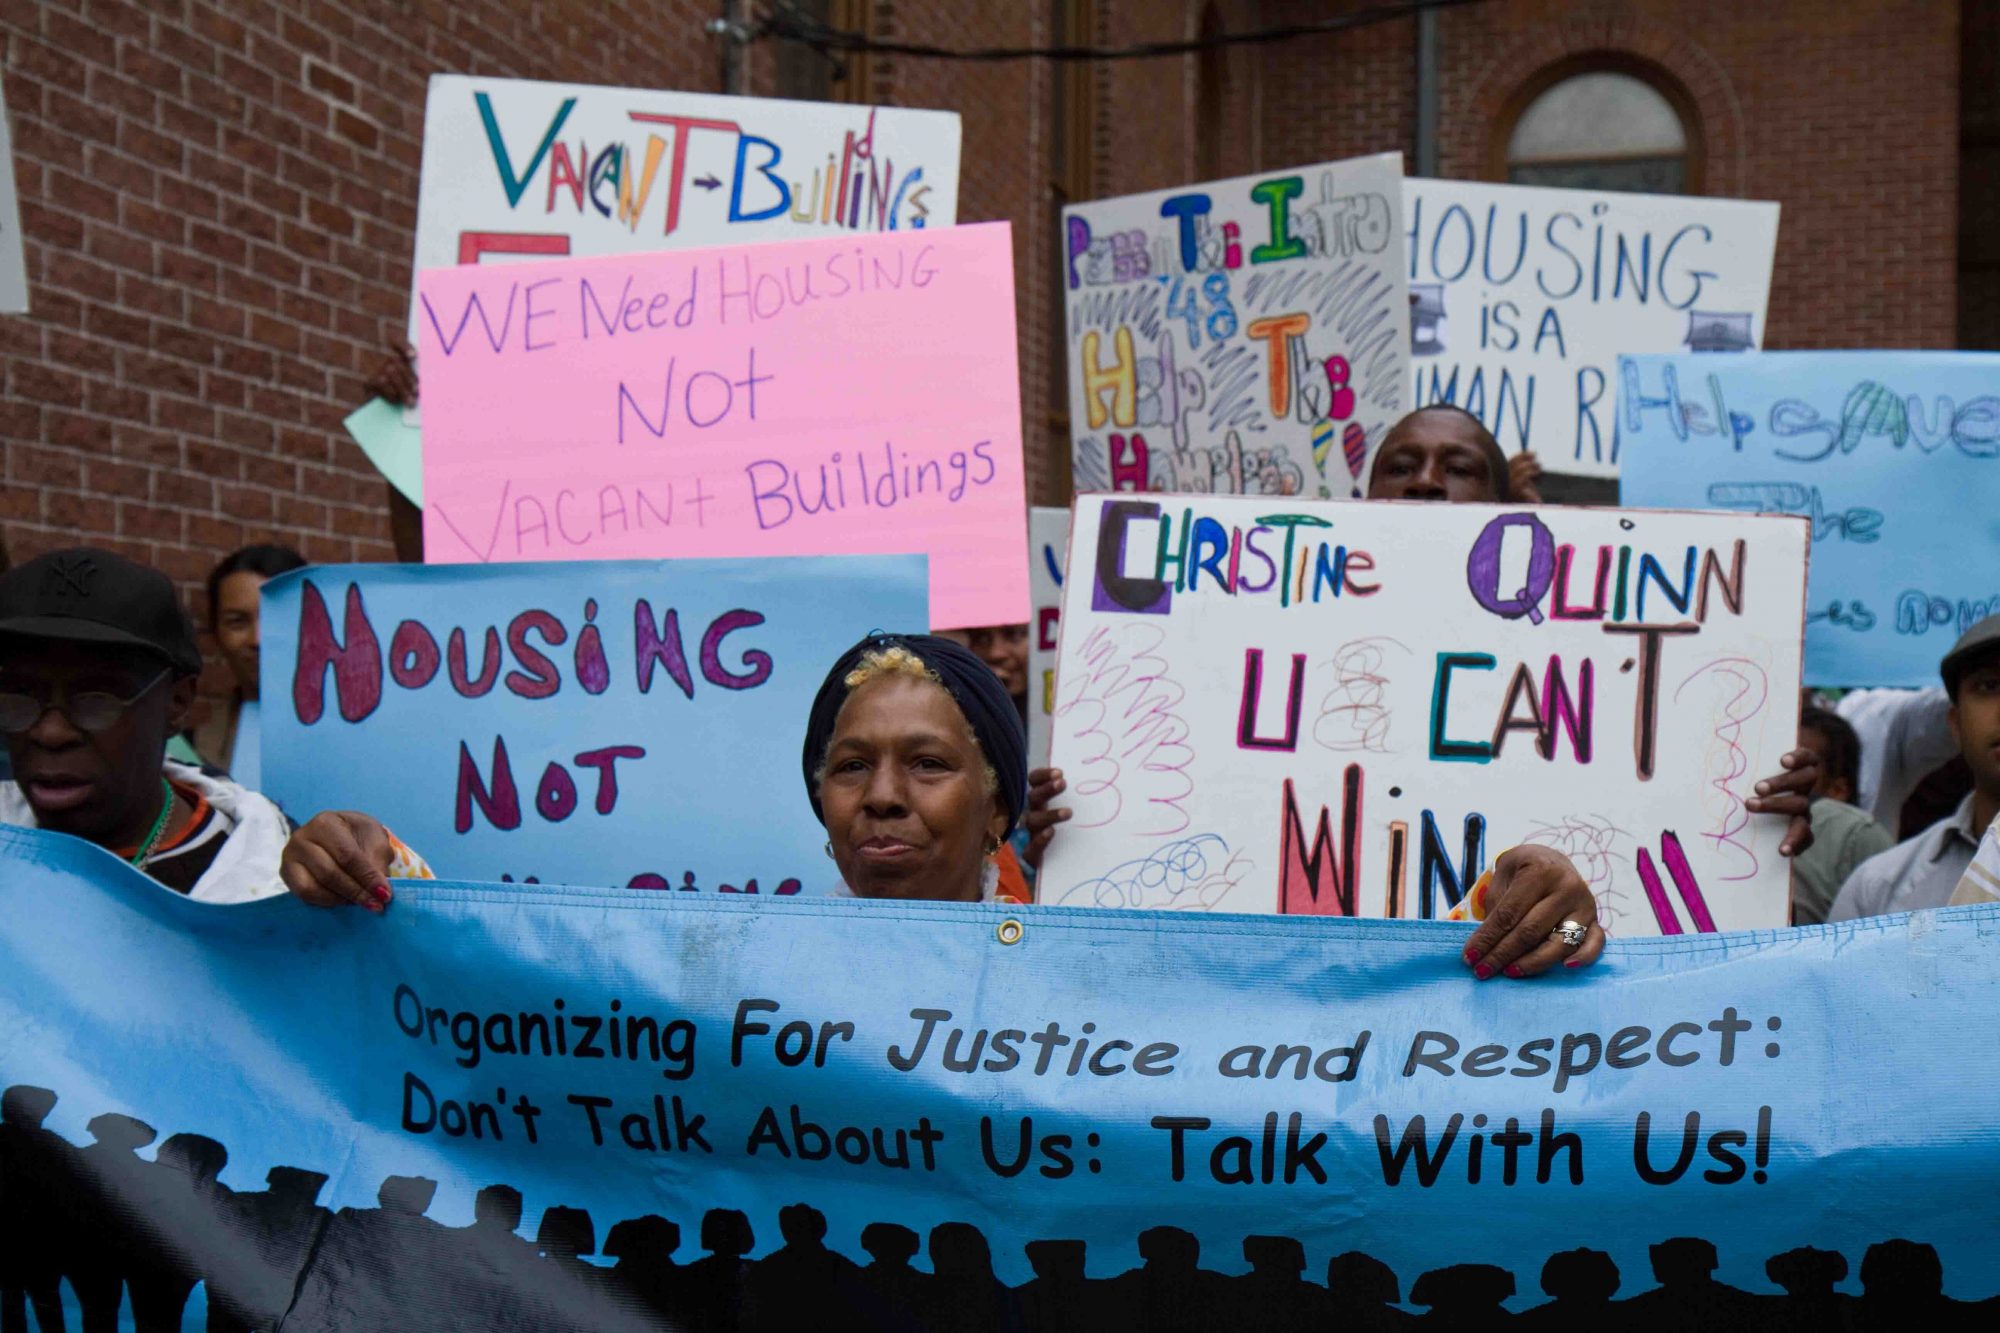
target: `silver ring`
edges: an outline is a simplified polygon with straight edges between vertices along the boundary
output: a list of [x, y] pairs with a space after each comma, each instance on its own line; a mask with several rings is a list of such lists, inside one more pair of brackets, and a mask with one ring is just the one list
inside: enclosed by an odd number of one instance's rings
[[1573, 920], [1565, 920], [1552, 933], [1566, 945], [1573, 948], [1580, 946], [1587, 933], [1587, 927]]

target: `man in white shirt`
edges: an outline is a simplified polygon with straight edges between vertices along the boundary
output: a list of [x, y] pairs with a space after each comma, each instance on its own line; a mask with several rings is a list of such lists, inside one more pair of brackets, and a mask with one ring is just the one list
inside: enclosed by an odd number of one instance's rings
[[1992, 616], [1973, 625], [1942, 660], [1940, 669], [1949, 703], [1947, 721], [1952, 735], [1973, 776], [1973, 789], [1955, 812], [1915, 837], [1860, 864], [1842, 888], [1827, 918], [1833, 921], [1944, 906], [1951, 902], [2000, 806], [2000, 616]]

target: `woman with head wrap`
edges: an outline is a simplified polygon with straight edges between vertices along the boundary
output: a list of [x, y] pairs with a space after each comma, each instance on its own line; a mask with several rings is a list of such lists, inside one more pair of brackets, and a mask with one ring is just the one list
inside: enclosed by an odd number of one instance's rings
[[978, 901], [1020, 896], [1003, 891], [996, 856], [1022, 814], [1026, 800], [1025, 737], [1011, 698], [997, 676], [967, 648], [940, 637], [874, 634], [853, 646], [833, 665], [812, 706], [801, 760], [810, 801], [829, 835], [826, 846], [847, 891], [859, 897]]

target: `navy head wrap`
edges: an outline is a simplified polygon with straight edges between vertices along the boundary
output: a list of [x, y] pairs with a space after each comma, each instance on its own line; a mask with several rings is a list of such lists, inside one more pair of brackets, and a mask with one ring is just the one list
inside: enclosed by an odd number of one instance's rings
[[1027, 786], [1026, 739], [1015, 703], [993, 671], [967, 648], [950, 640], [930, 635], [896, 635], [877, 632], [856, 643], [834, 663], [813, 701], [803, 748], [803, 773], [814, 813], [825, 823], [815, 779], [830, 745], [837, 717], [849, 693], [845, 680], [867, 654], [900, 646], [918, 658], [937, 676], [967, 720], [985, 758], [998, 778], [998, 796], [1010, 816], [1007, 831], [1010, 835], [1025, 810]]

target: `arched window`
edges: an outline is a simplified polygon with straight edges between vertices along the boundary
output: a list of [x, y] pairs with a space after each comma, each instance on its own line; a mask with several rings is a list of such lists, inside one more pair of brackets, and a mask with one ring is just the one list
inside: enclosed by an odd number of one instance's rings
[[1504, 146], [1504, 176], [1511, 183], [1572, 188], [1678, 194], [1698, 191], [1699, 152], [1686, 97], [1671, 86], [1628, 69], [1599, 67], [1558, 73], [1526, 97], [1507, 134]]

